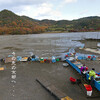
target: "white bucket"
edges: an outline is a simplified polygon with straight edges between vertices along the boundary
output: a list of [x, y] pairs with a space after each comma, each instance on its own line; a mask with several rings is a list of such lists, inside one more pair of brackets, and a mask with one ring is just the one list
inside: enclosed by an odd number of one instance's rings
[[92, 95], [92, 91], [87, 91], [87, 95], [90, 96]]

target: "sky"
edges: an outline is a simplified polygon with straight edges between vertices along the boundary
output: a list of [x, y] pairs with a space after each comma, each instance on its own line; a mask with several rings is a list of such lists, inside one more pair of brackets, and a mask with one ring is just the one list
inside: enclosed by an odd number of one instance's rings
[[100, 16], [100, 0], [10, 0], [4, 1], [6, 0], [0, 0], [0, 11], [1, 11], [5, 9], [6, 9], [10, 10], [16, 14], [21, 16], [24, 15], [34, 19], [38, 19], [40, 20], [44, 19], [57, 20], [69, 20], [78, 19], [83, 17], [94, 16]]

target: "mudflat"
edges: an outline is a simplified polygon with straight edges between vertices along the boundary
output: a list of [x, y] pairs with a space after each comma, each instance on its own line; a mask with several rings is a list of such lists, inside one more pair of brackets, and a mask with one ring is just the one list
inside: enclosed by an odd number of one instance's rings
[[[11, 72], [11, 67], [12, 67], [11, 63], [7, 64], [1, 64], [1, 66], [5, 66], [7, 68], [3, 71], [0, 71], [0, 100], [56, 100], [56, 98], [54, 97], [47, 91], [38, 83], [37, 84], [36, 78], [40, 77], [46, 79], [57, 88], [63, 92], [65, 93], [74, 100], [88, 100], [83, 92], [83, 90], [76, 84], [73, 85], [69, 80], [70, 76], [71, 76], [77, 79], [81, 78], [79, 74], [70, 66], [66, 68], [62, 66], [63, 64], [63, 62], [50, 63], [30, 62], [17, 62], [16, 65], [17, 69], [16, 70], [16, 83], [12, 83], [11, 80], [12, 80], [11, 77], [12, 73]], [[28, 52], [32, 52], [37, 55], [41, 57], [42, 56], [48, 57], [54, 55], [58, 55], [63, 52], [66, 52], [69, 46], [68, 47], [66, 46], [59, 45], [59, 40], [61, 43], [63, 42], [61, 38], [62, 37], [57, 37], [41, 38], [37, 36], [32, 36], [34, 37], [23, 35], [23, 37], [21, 36], [1, 36], [0, 39], [0, 58], [3, 58], [7, 56], [8, 55], [12, 54], [13, 50], [16, 54], [16, 56], [30, 56], [30, 53]], [[99, 61], [89, 61], [83, 60], [85, 61], [81, 61], [81, 62], [86, 64], [89, 67], [90, 71], [92, 67], [95, 67], [96, 71], [100, 72], [99, 63]], [[86, 51], [77, 49], [76, 52], [87, 53]], [[99, 100], [99, 98], [95, 98], [92, 100]]]

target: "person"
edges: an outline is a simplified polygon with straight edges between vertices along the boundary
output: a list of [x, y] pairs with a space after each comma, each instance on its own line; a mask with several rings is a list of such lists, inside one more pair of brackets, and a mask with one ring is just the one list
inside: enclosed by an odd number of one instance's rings
[[89, 71], [89, 85], [90, 83], [92, 87], [94, 84], [94, 80], [96, 75], [95, 70], [93, 67], [91, 71]]
[[88, 69], [88, 67], [84, 64], [80, 69], [83, 80], [85, 81], [86, 78], [86, 74], [85, 74]]
[[80, 68], [81, 74], [85, 73], [83, 72], [88, 70], [88, 67], [84, 64], [84, 65]]
[[27, 61], [31, 61], [31, 57], [28, 57]]

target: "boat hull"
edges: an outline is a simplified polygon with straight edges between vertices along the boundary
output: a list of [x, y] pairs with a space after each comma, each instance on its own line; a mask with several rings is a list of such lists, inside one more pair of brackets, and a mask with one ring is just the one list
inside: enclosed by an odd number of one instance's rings
[[[67, 63], [69, 63], [75, 70], [81, 74], [81, 72], [79, 68], [77, 66], [67, 59], [66, 58]], [[99, 92], [100, 90], [100, 80], [99, 82], [95, 80], [94, 81], [94, 86]], [[86, 72], [86, 78], [88, 81], [89, 76], [88, 72], [87, 74]]]

